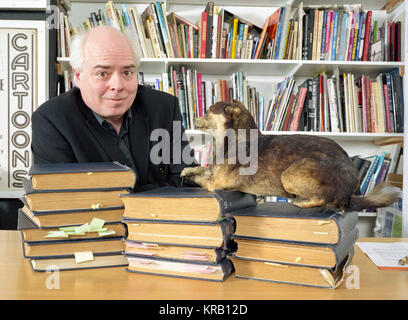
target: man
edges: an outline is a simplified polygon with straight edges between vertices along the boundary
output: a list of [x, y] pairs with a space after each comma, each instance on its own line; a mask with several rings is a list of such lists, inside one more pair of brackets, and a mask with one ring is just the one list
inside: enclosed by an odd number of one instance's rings
[[[35, 163], [66, 162], [106, 162], [117, 161], [134, 169], [137, 175], [135, 191], [141, 191], [165, 185], [180, 186], [182, 182], [179, 176], [183, 168], [190, 164], [184, 159], [186, 154], [191, 155], [187, 141], [181, 139], [184, 129], [181, 125], [181, 115], [177, 99], [171, 95], [138, 85], [137, 70], [139, 59], [129, 39], [121, 32], [111, 27], [101, 26], [77, 37], [71, 45], [71, 61], [75, 83], [77, 87], [44, 103], [32, 114], [32, 150]], [[151, 152], [158, 141], [150, 141], [151, 132], [157, 129], [162, 129], [169, 133], [171, 139], [170, 164], [151, 160]], [[179, 163], [172, 163], [173, 146], [178, 146], [177, 151], [185, 156], [176, 155]], [[182, 128], [173, 134], [173, 122]]]

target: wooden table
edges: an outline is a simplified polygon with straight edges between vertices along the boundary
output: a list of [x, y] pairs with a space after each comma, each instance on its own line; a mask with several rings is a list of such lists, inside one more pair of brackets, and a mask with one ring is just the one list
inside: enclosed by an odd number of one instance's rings
[[[359, 289], [347, 289], [346, 280], [337, 290], [325, 289], [241, 279], [237, 279], [231, 276], [224, 282], [220, 283], [137, 274], [127, 272], [124, 267], [87, 270], [61, 271], [59, 275], [59, 289], [47, 289], [47, 282], [53, 274], [42, 272], [33, 272], [27, 260], [23, 258], [20, 231], [8, 231], [0, 230], [0, 299], [39, 299], [94, 299], [125, 300], [130, 299], [153, 300], [189, 300], [193, 299], [212, 300], [229, 300], [240, 299], [244, 300], [285, 299], [297, 300], [312, 299], [340, 299], [344, 300], [359, 299], [408, 299], [408, 272], [402, 271], [379, 270], [357, 246], [351, 265], [359, 267]], [[392, 239], [362, 238], [358, 241], [408, 241], [408, 239]]]

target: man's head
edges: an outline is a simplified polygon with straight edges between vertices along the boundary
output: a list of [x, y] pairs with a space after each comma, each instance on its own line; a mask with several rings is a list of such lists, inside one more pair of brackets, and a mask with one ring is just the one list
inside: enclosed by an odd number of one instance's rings
[[119, 121], [125, 113], [131, 106], [135, 98], [138, 86], [137, 71], [139, 61], [139, 57], [131, 42], [127, 36], [120, 31], [111, 27], [105, 26], [101, 26], [79, 35], [73, 39], [71, 46], [71, 63], [75, 79], [75, 83], [80, 89], [82, 98], [87, 106], [107, 120], [113, 122]]

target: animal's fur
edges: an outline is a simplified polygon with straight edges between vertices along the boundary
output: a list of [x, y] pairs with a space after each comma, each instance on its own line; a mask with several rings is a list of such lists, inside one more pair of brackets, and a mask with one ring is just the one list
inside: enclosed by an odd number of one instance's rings
[[[386, 193], [382, 190], [385, 185], [379, 185], [369, 196], [362, 196], [354, 195], [358, 188], [359, 182], [357, 168], [344, 150], [335, 142], [327, 138], [315, 136], [298, 134], [292, 135], [262, 135], [258, 129], [251, 115], [243, 105], [237, 102], [220, 102], [211, 106], [205, 116], [195, 120], [195, 128], [204, 131], [210, 131], [214, 137], [214, 164], [206, 167], [185, 168], [180, 175], [211, 191], [215, 189], [236, 190], [257, 195], [281, 196], [294, 199], [293, 204], [303, 208], [319, 206], [340, 208], [344, 210], [359, 210], [386, 206], [396, 201], [399, 193]], [[232, 152], [227, 148], [228, 144], [225, 135], [226, 129], [234, 129], [237, 146], [244, 146], [248, 155], [250, 151], [250, 143], [258, 143], [258, 153], [251, 156], [251, 161], [258, 161], [258, 171], [251, 175], [241, 175], [238, 169], [246, 167], [242, 163], [228, 164], [228, 158], [238, 160], [237, 152]], [[249, 129], [255, 129], [258, 135], [258, 139], [250, 140]], [[238, 135], [238, 129], [246, 129], [246, 141]], [[215, 155], [219, 151], [223, 156], [223, 163], [217, 163]]]

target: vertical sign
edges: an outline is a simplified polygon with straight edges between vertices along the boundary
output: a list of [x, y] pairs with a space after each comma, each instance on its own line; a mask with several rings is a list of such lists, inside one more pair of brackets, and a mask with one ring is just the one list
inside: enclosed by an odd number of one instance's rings
[[38, 82], [36, 68], [37, 29], [0, 28], [0, 145], [0, 191], [5, 191], [22, 190], [22, 178], [27, 176], [28, 171], [32, 161], [30, 149], [31, 141], [31, 115], [37, 104], [37, 87], [36, 83]]

